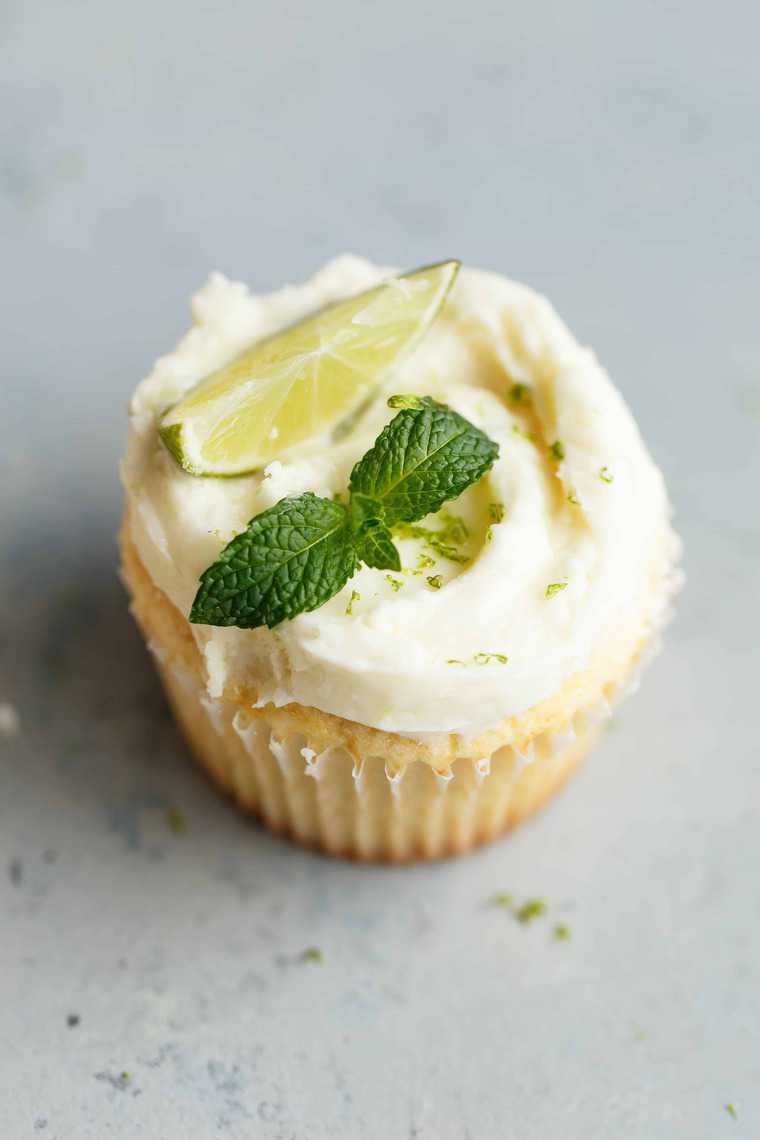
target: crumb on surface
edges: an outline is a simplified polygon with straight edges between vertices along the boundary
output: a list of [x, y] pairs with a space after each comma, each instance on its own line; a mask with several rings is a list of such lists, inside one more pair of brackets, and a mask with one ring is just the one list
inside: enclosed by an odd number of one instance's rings
[[8, 702], [0, 702], [0, 737], [10, 738], [18, 734], [20, 726], [20, 721], [18, 713], [15, 707]]

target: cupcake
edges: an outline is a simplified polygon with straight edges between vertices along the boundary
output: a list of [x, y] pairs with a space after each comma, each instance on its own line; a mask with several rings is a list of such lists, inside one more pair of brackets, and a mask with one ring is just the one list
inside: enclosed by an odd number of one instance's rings
[[678, 582], [678, 547], [662, 477], [648, 454], [629, 410], [590, 350], [580, 347], [546, 300], [520, 284], [450, 262], [398, 277], [356, 257], [340, 257], [305, 284], [260, 296], [216, 274], [192, 301], [193, 328], [140, 385], [131, 401], [128, 449], [121, 471], [127, 499], [121, 534], [122, 574], [171, 704], [194, 753], [217, 783], [273, 830], [338, 856], [399, 861], [461, 853], [510, 829], [548, 800], [581, 762], [617, 699], [631, 687], [655, 647]]

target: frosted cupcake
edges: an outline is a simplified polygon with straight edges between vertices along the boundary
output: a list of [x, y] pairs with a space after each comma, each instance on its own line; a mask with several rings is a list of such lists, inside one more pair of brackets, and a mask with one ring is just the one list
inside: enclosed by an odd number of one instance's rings
[[624, 402], [590, 351], [579, 346], [546, 301], [520, 284], [450, 263], [398, 279], [360, 259], [343, 256], [304, 285], [259, 297], [217, 275], [193, 300], [193, 329], [138, 388], [131, 405], [122, 545], [124, 579], [175, 712], [196, 755], [218, 783], [272, 828], [331, 853], [365, 859], [406, 860], [460, 853], [509, 829], [547, 800], [580, 763], [618, 696], [629, 688], [656, 642], [677, 583], [677, 549], [665, 488]]

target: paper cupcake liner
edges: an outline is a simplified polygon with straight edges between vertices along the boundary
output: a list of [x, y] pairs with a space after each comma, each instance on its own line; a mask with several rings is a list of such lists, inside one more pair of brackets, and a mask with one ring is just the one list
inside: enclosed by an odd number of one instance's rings
[[352, 756], [342, 746], [326, 747], [300, 733], [279, 734], [264, 710], [248, 711], [224, 699], [210, 699], [199, 677], [166, 659], [159, 646], [152, 646], [172, 707], [197, 757], [215, 780], [247, 810], [259, 816], [273, 831], [286, 834], [299, 842], [347, 858], [401, 862], [416, 859], [432, 859], [463, 852], [497, 837], [537, 809], [561, 786], [586, 753], [610, 708], [606, 697], [578, 715], [559, 731], [547, 732], [534, 739], [527, 754], [506, 746], [479, 760], [457, 759], [447, 771], [437, 772], [425, 761], [414, 761], [398, 772], [390, 772], [382, 755]]

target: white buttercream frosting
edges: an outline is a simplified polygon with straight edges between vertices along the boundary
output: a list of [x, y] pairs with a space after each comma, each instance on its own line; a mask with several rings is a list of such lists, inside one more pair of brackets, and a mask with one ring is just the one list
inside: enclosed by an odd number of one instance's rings
[[[182, 471], [162, 446], [155, 425], [157, 415], [210, 371], [230, 360], [249, 343], [338, 298], [371, 286], [386, 274], [363, 259], [341, 256], [305, 284], [260, 297], [216, 274], [193, 300], [194, 327], [138, 388], [131, 405], [128, 453], [123, 468], [133, 541], [152, 579], [186, 615], [203, 571], [252, 517], [286, 496], [309, 490], [328, 496], [346, 488], [351, 468], [394, 414], [385, 403], [390, 393], [428, 394], [458, 410], [500, 444], [500, 456], [490, 473], [447, 508], [465, 523], [469, 536], [460, 548], [467, 562], [447, 561], [416, 537], [399, 540], [404, 572], [392, 584], [384, 572], [365, 568], [328, 604], [269, 631], [191, 626], [205, 662], [209, 696], [218, 697], [229, 685], [251, 687], [261, 704], [298, 702], [378, 728], [415, 735], [456, 731], [469, 735], [554, 695], [568, 677], [589, 666], [597, 651], [614, 644], [623, 625], [638, 628], [657, 621], [677, 551], [663, 479], [647, 453], [631, 414], [591, 351], [578, 345], [546, 300], [524, 287], [493, 274], [463, 269], [440, 317], [414, 353], [406, 358], [353, 429], [331, 442], [320, 439], [273, 463], [261, 474], [234, 479], [195, 478]], [[515, 382], [530, 387], [530, 404], [509, 398]], [[504, 507], [502, 522], [493, 523], [492, 503]], [[550, 450], [559, 439], [565, 456], [559, 462]], [[427, 580], [439, 574], [444, 584], [437, 590]], [[567, 583], [547, 598], [547, 585]], [[422, 524], [435, 530], [441, 520], [428, 519]], [[346, 612], [353, 590], [361, 595]]]

